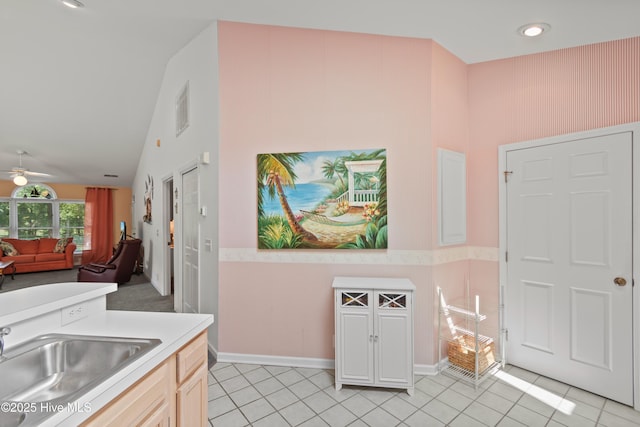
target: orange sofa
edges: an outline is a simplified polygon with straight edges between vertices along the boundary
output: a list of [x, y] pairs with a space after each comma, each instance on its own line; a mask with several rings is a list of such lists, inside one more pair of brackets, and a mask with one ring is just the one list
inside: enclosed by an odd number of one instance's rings
[[[2, 242], [10, 243], [19, 254], [9, 256], [0, 251], [0, 261], [9, 261], [13, 259], [16, 273], [20, 273], [55, 270], [70, 269], [74, 266], [73, 256], [76, 246], [71, 237], [66, 240], [54, 238], [45, 238], [29, 240], [7, 238], [3, 238]], [[61, 240], [61, 247], [57, 250], [62, 250], [62, 252], [55, 252], [56, 246], [59, 240]]]

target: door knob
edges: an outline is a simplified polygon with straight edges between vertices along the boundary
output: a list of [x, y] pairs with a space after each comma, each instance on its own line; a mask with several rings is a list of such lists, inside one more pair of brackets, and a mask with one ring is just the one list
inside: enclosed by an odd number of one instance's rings
[[617, 277], [614, 279], [614, 283], [619, 286], [625, 286], [627, 282], [623, 277]]

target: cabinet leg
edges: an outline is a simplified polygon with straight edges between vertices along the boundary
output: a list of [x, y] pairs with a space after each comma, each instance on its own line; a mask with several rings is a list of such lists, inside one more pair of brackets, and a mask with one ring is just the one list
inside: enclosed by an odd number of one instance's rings
[[410, 396], [414, 396], [414, 391], [415, 391], [413, 387], [409, 388], [407, 388], [407, 394]]
[[336, 391], [340, 391], [342, 387], [342, 384], [338, 382], [337, 383], [336, 381], [335, 386]]

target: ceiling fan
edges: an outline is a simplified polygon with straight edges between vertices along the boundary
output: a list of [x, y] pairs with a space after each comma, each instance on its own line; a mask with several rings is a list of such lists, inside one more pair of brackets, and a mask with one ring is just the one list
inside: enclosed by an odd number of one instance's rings
[[17, 153], [19, 156], [19, 167], [14, 167], [10, 170], [6, 170], [1, 172], [9, 173], [15, 185], [20, 186], [25, 186], [28, 182], [27, 176], [44, 177], [50, 177], [50, 174], [38, 172], [30, 171], [22, 166], [22, 155], [29, 155], [26, 151], [22, 150], [18, 150]]

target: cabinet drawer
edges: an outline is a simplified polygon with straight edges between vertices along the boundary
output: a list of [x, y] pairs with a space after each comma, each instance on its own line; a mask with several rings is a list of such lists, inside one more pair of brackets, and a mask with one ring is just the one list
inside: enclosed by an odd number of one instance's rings
[[207, 345], [207, 336], [205, 331], [184, 347], [177, 353], [177, 381], [179, 385], [184, 381], [202, 365], [207, 365], [208, 350]]

